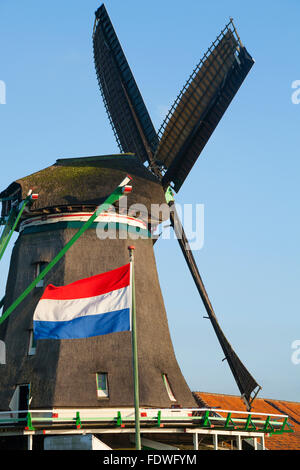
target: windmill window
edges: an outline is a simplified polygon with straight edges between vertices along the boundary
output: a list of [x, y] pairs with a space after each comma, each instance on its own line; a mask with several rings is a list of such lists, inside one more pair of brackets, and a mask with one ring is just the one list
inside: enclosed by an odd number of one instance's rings
[[[22, 384], [20, 385], [16, 385], [16, 387], [13, 395], [10, 402], [9, 407], [11, 411], [24, 411], [28, 410], [30, 403], [31, 399], [30, 394], [30, 384]], [[27, 413], [23, 413], [19, 413], [15, 416], [21, 419], [26, 417]]]
[[6, 346], [4, 341], [0, 340], [0, 365], [5, 365], [6, 363]]
[[[24, 385], [19, 385], [19, 410], [28, 410], [29, 406], [30, 398], [30, 384], [22, 384]], [[19, 414], [20, 418], [24, 416]]]
[[[45, 262], [42, 261], [40, 262], [35, 263], [35, 277], [37, 277], [43, 270], [47, 265], [49, 263]], [[43, 287], [44, 285], [44, 278], [37, 283], [36, 287]]]
[[37, 354], [36, 353], [36, 341], [34, 335], [33, 330], [29, 330], [29, 343], [28, 354], [29, 356]]
[[97, 394], [98, 398], [107, 398], [109, 397], [108, 388], [108, 380], [107, 373], [98, 373], [96, 374]]
[[166, 374], [163, 374], [162, 376], [165, 387], [169, 397], [171, 401], [175, 402], [177, 401], [174, 395], [169, 382], [168, 378]]

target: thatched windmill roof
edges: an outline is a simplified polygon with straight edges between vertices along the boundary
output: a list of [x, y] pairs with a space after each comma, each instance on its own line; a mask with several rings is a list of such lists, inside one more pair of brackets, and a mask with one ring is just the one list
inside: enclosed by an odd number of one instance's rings
[[50, 211], [55, 208], [71, 211], [83, 206], [90, 207], [96, 206], [103, 202], [110, 193], [117, 187], [128, 173], [133, 179], [133, 191], [128, 197], [128, 206], [136, 203], [145, 204], [150, 215], [151, 204], [161, 204], [165, 202], [164, 193], [161, 185], [155, 176], [143, 165], [138, 157], [133, 154], [119, 154], [115, 155], [98, 156], [78, 158], [58, 159], [55, 164], [38, 172], [17, 180], [1, 193], [0, 197], [7, 197], [15, 193], [18, 194], [19, 200], [24, 199], [30, 189], [38, 193], [39, 197], [30, 210], [31, 214]]

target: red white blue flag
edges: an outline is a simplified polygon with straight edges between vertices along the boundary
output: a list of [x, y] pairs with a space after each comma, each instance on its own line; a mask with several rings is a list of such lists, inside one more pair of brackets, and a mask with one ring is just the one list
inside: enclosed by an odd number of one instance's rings
[[59, 287], [48, 285], [36, 308], [33, 319], [35, 339], [73, 339], [104, 335], [115, 332], [130, 331], [131, 327], [131, 299], [130, 276], [130, 263], [117, 269], [105, 273], [80, 280], [65, 286]]

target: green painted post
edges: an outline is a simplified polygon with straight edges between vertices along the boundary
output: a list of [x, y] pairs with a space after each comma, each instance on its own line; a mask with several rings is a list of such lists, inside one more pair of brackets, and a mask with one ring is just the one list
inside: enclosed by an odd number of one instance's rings
[[205, 414], [203, 420], [203, 427], [207, 427], [207, 426], [211, 427], [211, 424], [209, 418], [209, 411], [207, 411], [209, 410], [205, 411]]
[[129, 178], [126, 178], [105, 201], [102, 205], [99, 206], [93, 214], [83, 225], [79, 230], [69, 241], [64, 247], [56, 256], [41, 272], [36, 278], [26, 289], [13, 303], [3, 314], [0, 318], [0, 326], [5, 320], [17, 307], [28, 295], [34, 288], [57, 263], [65, 254], [84, 232], [91, 226], [94, 221], [102, 212], [106, 210], [121, 197], [124, 193], [124, 188], [128, 181], [129, 183]]
[[117, 426], [121, 427], [122, 423], [122, 418], [121, 413], [122, 412], [118, 411], [117, 416]]
[[157, 426], [160, 427], [161, 427], [161, 410], [158, 411], [157, 420]]
[[140, 422], [139, 399], [139, 388], [138, 365], [137, 340], [136, 315], [135, 287], [134, 276], [134, 256], [133, 252], [135, 248], [134, 246], [129, 246], [129, 247], [131, 274], [132, 303], [132, 342], [133, 368], [134, 390], [134, 395], [135, 417], [135, 438], [136, 450], [141, 450]]
[[[288, 432], [294, 432], [294, 431], [291, 427], [288, 422], [288, 418], [286, 417], [283, 422], [282, 426], [279, 432], [281, 433], [279, 434], [283, 433]], [[285, 430], [286, 425], [288, 428], [288, 430]], [[277, 432], [276, 433], [277, 435]]]
[[227, 416], [226, 423], [225, 422], [225, 427], [226, 429], [230, 427], [234, 427], [234, 424], [231, 417], [232, 415], [232, 414], [230, 411]]
[[265, 422], [263, 430], [265, 431], [263, 432], [270, 432], [274, 431], [274, 427], [271, 425], [270, 421], [271, 417], [269, 416], [268, 416]]
[[256, 429], [256, 427], [252, 421], [252, 416], [253, 415], [249, 414], [245, 427], [245, 430], [248, 431], [250, 426], [251, 426], [251, 430], [255, 431]]
[[80, 416], [80, 412], [76, 412], [76, 427], [77, 429], [81, 429], [82, 427], [81, 419]]
[[30, 412], [28, 412], [27, 415], [26, 421], [26, 425], [25, 430], [35, 431], [34, 430], [36, 429], [33, 426], [32, 421], [32, 417]]

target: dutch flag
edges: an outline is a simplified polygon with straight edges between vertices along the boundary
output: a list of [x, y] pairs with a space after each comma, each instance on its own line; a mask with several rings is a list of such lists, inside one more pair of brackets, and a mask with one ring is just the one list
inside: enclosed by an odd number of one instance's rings
[[66, 286], [58, 287], [51, 285], [47, 286], [35, 310], [33, 319], [34, 335], [36, 339], [74, 339], [105, 335], [111, 333], [131, 330], [131, 308], [130, 263], [117, 269], [105, 273], [80, 280]]

